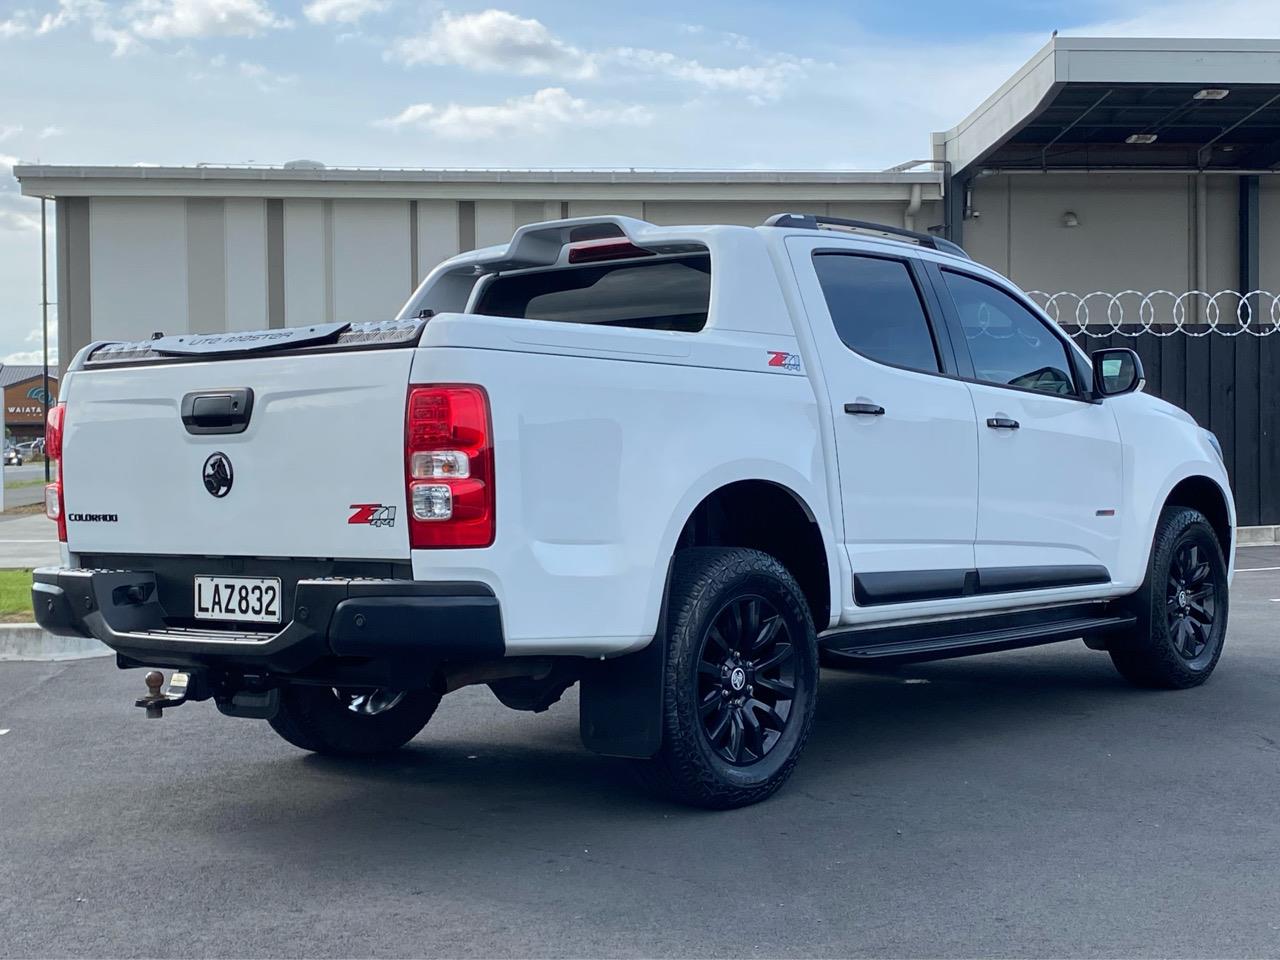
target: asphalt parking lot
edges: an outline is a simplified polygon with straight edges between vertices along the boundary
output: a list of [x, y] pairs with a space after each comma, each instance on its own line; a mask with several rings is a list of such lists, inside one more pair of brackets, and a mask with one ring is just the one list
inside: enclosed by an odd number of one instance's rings
[[1076, 643], [912, 667], [882, 675], [824, 675], [815, 735], [791, 783], [767, 804], [726, 814], [673, 807], [635, 788], [625, 764], [588, 755], [578, 743], [575, 696], [539, 716], [509, 712], [480, 687], [447, 698], [429, 728], [396, 759], [377, 763], [336, 762], [302, 754], [276, 738], [262, 722], [222, 718], [210, 704], [191, 705], [151, 722], [130, 704], [143, 691], [140, 672], [117, 672], [111, 660], [0, 665], [0, 829], [0, 956], [756, 956], [831, 955], [1276, 956], [1280, 949], [1280, 547], [1241, 550], [1239, 573], [1226, 652], [1214, 678], [1201, 689], [1176, 693], [1136, 692], [1121, 681], [1107, 658]]

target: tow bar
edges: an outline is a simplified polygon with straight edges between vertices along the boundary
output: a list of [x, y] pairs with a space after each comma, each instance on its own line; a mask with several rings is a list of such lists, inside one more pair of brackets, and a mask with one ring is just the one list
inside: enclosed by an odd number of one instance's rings
[[188, 699], [188, 689], [191, 679], [190, 673], [182, 672], [173, 672], [167, 690], [162, 690], [165, 685], [164, 675], [159, 671], [149, 671], [143, 678], [149, 693], [135, 702], [136, 707], [145, 708], [147, 719], [161, 718], [165, 709], [176, 707], [186, 703]]

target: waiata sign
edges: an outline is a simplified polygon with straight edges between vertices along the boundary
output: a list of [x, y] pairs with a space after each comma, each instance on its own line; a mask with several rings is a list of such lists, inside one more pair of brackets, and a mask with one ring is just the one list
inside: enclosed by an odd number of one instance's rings
[[[9, 385], [4, 391], [5, 421], [8, 426], [39, 424], [43, 422], [45, 410], [43, 380], [41, 375]], [[51, 376], [49, 380], [49, 404], [56, 403], [58, 386], [57, 379]]]

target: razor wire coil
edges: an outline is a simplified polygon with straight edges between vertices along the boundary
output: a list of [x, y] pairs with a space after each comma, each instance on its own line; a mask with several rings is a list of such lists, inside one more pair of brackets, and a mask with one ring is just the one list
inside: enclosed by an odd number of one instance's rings
[[1214, 334], [1230, 337], [1245, 334], [1262, 337], [1280, 332], [1280, 295], [1264, 290], [1245, 292], [1224, 290], [1214, 293], [1192, 290], [1179, 294], [1163, 289], [1145, 293], [1132, 289], [1116, 292], [1096, 291], [1082, 295], [1072, 291], [1062, 291], [1051, 294], [1038, 290], [1028, 291], [1027, 295], [1053, 320], [1069, 334], [1103, 340], [1112, 335], [1134, 338], [1146, 335], [1169, 337], [1179, 333], [1198, 338]]

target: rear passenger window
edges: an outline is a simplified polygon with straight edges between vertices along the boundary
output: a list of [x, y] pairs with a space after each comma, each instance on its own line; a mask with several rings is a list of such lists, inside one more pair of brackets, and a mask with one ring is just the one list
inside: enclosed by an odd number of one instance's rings
[[710, 294], [710, 255], [698, 255], [583, 267], [572, 267], [495, 277], [481, 295], [474, 311], [484, 315], [658, 330], [696, 332], [706, 325]]
[[875, 361], [926, 372], [940, 372], [940, 363], [921, 299], [907, 264], [898, 260], [846, 254], [819, 254], [814, 255], [815, 269], [837, 333], [847, 347]]

